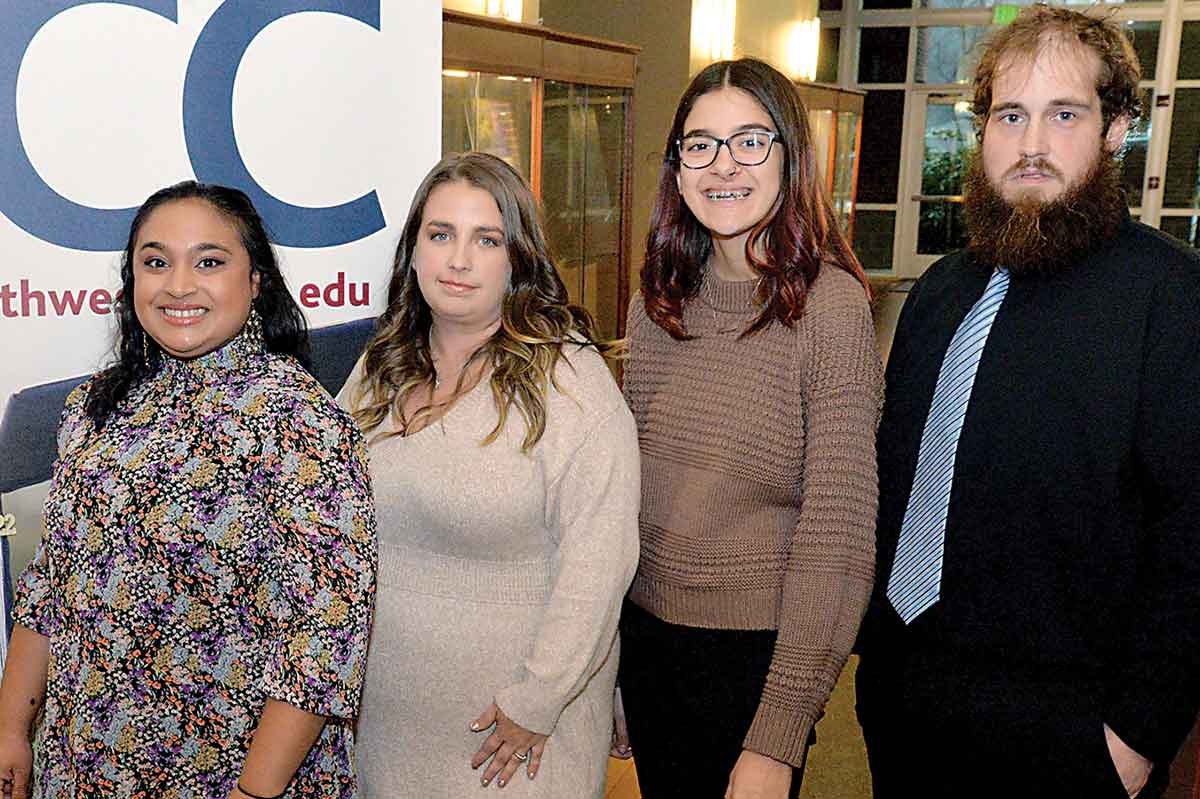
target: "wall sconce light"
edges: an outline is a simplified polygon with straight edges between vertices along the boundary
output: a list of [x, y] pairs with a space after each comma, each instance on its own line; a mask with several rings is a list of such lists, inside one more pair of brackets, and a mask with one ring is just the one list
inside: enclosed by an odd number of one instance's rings
[[787, 65], [792, 79], [811, 81], [816, 80], [820, 40], [820, 19], [815, 17], [810, 19], [797, 21], [793, 24], [789, 37], [787, 48]]
[[523, 13], [523, 0], [486, 0], [486, 13], [488, 16], [501, 17], [513, 22], [521, 22]]
[[713, 61], [731, 59], [733, 55], [736, 23], [736, 0], [693, 0], [691, 46], [693, 63], [698, 60], [707, 64]]

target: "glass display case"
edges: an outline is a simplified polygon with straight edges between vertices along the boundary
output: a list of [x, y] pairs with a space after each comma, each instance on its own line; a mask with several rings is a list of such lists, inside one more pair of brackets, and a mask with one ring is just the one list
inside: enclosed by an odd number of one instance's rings
[[852, 236], [858, 175], [858, 154], [860, 150], [862, 112], [865, 93], [821, 84], [797, 83], [797, 88], [808, 110], [816, 159], [833, 203], [835, 211], [848, 237]]
[[621, 336], [629, 294], [632, 89], [638, 47], [555, 32], [548, 29], [446, 10], [443, 19], [443, 153], [477, 149], [500, 156], [527, 178], [541, 202], [548, 243], [572, 301], [587, 307], [595, 316], [602, 335]]

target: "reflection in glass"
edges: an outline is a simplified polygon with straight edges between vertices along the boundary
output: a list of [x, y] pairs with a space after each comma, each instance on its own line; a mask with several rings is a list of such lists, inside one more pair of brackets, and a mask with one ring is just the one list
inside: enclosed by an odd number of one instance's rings
[[446, 69], [443, 73], [442, 90], [442, 154], [472, 150], [480, 150], [501, 157], [528, 179], [530, 174], [532, 99], [532, 79]]
[[938, 202], [921, 202], [920, 209], [917, 249], [917, 253], [938, 255], [957, 251], [965, 247], [967, 242], [967, 233], [963, 217], [963, 207], [962, 202], [940, 201]]
[[955, 251], [965, 245], [966, 237], [962, 216], [963, 176], [970, 156], [978, 145], [969, 103], [964, 96], [933, 95], [927, 99], [921, 193], [926, 199], [920, 203], [917, 252], [924, 254], [939, 254]]
[[833, 126], [834, 122], [834, 111], [826, 109], [808, 110], [809, 122], [814, 159], [824, 184], [828, 185], [830, 158], [830, 146], [834, 138]]
[[546, 81], [544, 91], [542, 175], [542, 203], [549, 247], [573, 302], [584, 305], [592, 312], [603, 335], [616, 337], [623, 308], [619, 307], [623, 158], [626, 136], [626, 108], [630, 94], [625, 90]]
[[980, 54], [980, 44], [990, 29], [984, 26], [922, 27], [917, 29], [915, 77], [916, 82], [938, 84], [965, 83], [971, 79], [974, 67]]
[[1160, 229], [1193, 247], [1200, 247], [1200, 218], [1195, 216], [1169, 217], [1163, 216], [1160, 222]]
[[927, 99], [924, 139], [924, 154], [921, 189], [922, 195], [962, 195], [962, 179], [968, 155], [978, 146], [972, 116], [967, 99], [955, 97], [935, 96]]
[[844, 231], [848, 231], [854, 208], [854, 190], [856, 141], [859, 127], [859, 115], [849, 111], [840, 111], [837, 116], [836, 143], [834, 161], [834, 176], [831, 193], [835, 212]]
[[1199, 207], [1197, 201], [1200, 195], [1200, 126], [1194, 123], [1200, 117], [1200, 89], [1180, 88], [1174, 94], [1167, 166], [1164, 177], [1164, 207]]
[[891, 270], [893, 265], [893, 244], [895, 228], [895, 211], [879, 211], [858, 209], [855, 216], [852, 245], [864, 268], [876, 270]]

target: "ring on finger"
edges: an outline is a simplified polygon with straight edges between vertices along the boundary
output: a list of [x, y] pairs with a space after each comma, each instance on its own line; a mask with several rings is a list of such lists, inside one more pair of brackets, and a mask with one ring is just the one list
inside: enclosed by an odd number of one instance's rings
[[522, 762], [525, 762], [529, 757], [529, 753], [528, 751], [524, 753], [518, 752], [514, 752], [513, 757]]

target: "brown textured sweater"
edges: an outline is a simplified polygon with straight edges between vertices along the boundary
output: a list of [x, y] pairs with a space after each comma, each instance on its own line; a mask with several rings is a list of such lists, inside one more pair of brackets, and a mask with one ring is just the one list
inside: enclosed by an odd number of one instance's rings
[[770, 671], [744, 747], [796, 766], [801, 765], [808, 734], [829, 696], [851, 648], [873, 583], [877, 488], [875, 437], [882, 397], [882, 371], [866, 295], [861, 285], [845, 271], [826, 265], [812, 285], [802, 319], [791, 329], [776, 323], [747, 339], [737, 335], [754, 316], [754, 281], [729, 282], [708, 276], [698, 297], [685, 306], [683, 320], [694, 340], [677, 342], [647, 317], [639, 294], [631, 305], [628, 329], [630, 348], [623, 389], [637, 422], [642, 461], [641, 560], [629, 598], [661, 619], [677, 624], [723, 629], [776, 629], [778, 633]]

